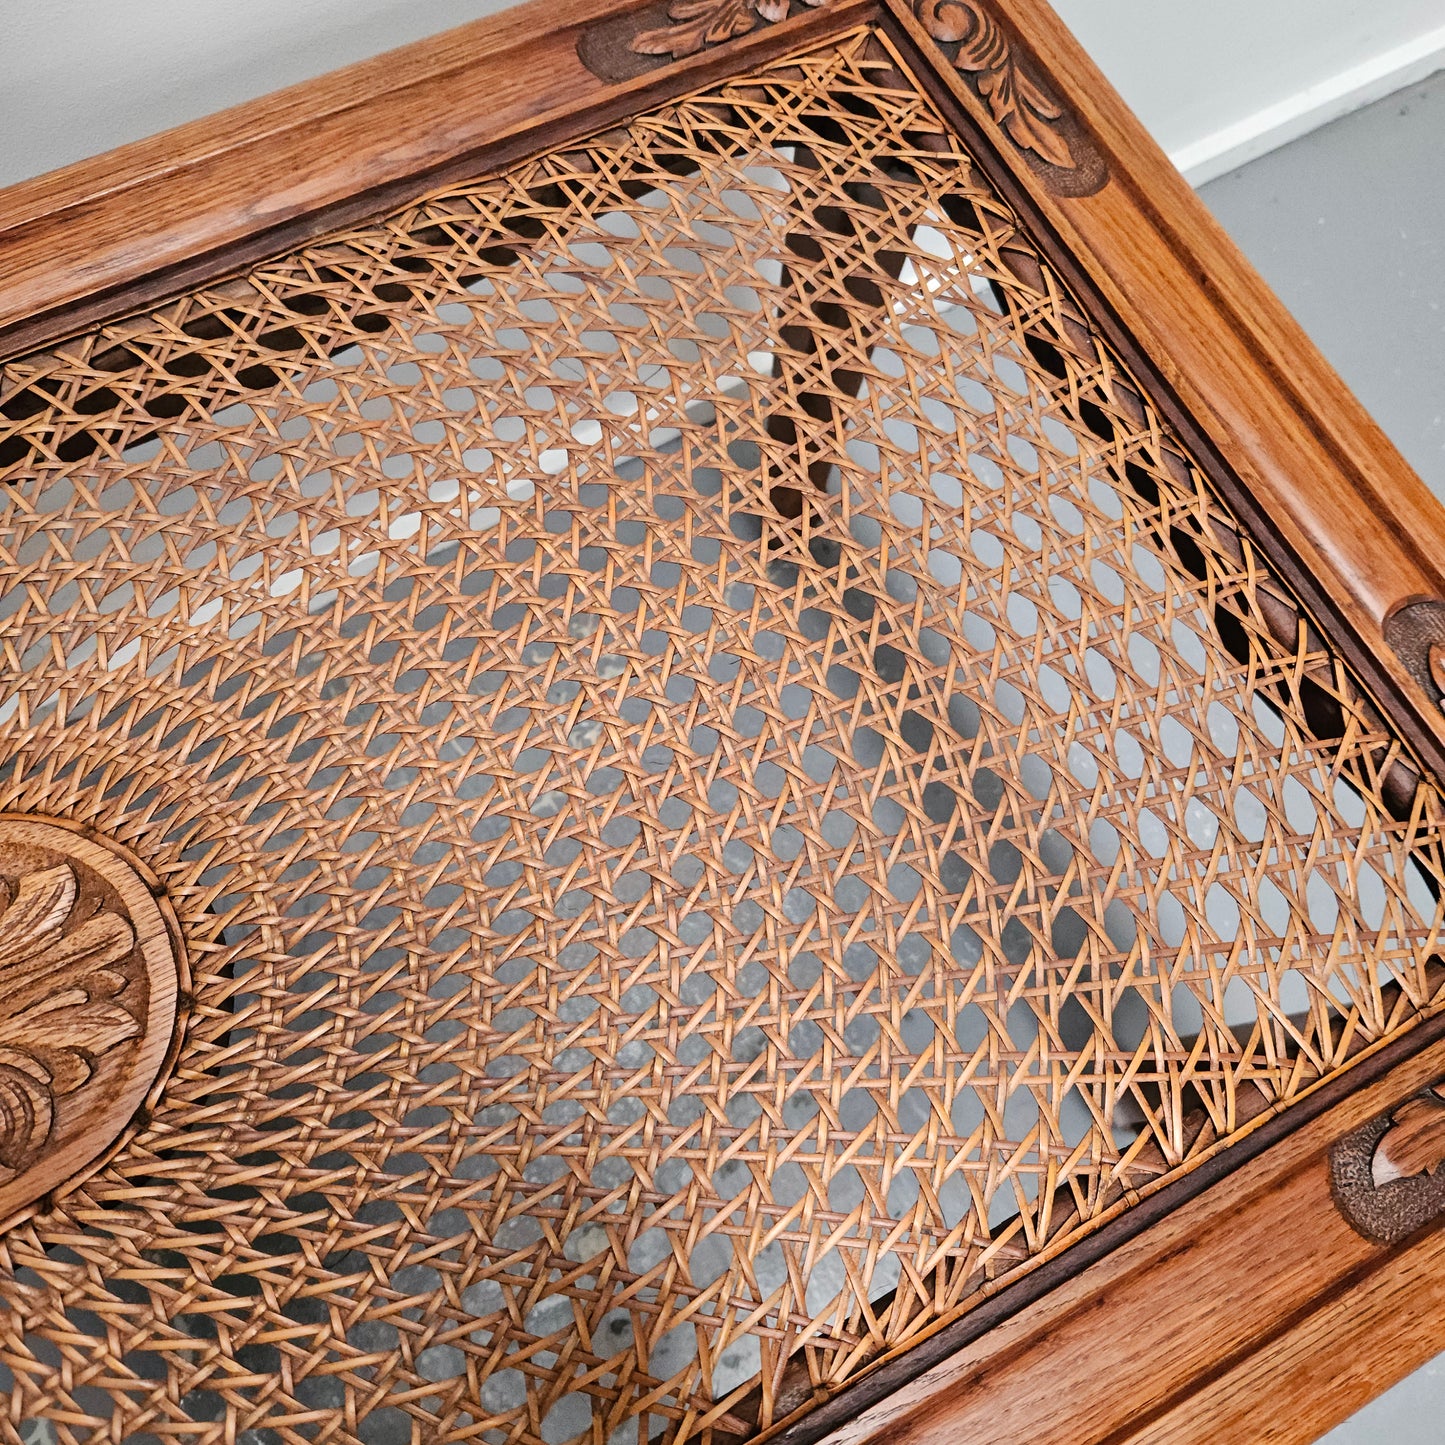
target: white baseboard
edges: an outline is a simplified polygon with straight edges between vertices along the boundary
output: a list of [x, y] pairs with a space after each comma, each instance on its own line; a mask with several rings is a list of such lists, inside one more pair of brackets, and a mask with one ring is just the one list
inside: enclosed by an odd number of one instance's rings
[[1445, 25], [1371, 58], [1185, 146], [1170, 156], [1177, 168], [1197, 187], [1359, 108], [1445, 69]]

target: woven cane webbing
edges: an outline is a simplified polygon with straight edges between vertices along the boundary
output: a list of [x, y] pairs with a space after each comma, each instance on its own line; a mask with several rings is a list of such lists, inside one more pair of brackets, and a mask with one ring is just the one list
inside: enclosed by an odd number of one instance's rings
[[878, 36], [863, 32], [401, 211], [6, 368], [0, 399], [1, 808], [75, 819], [119, 841], [161, 876], [186, 933], [193, 986], [173, 1074], [110, 1163], [0, 1236], [0, 1438], [33, 1442], [718, 1441], [750, 1433], [839, 1385], [1236, 1130], [1249, 1100], [1285, 1101], [1437, 1003], [1441, 802], [1011, 213]]

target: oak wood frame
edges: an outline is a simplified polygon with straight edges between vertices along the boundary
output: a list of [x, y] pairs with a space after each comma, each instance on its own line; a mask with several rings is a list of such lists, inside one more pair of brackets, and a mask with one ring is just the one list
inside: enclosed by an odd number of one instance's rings
[[[577, 56], [585, 29], [642, 9], [634, 0], [534, 0], [531, 4], [0, 192], [0, 351], [19, 354], [388, 208], [446, 179], [492, 170], [867, 19], [885, 27], [1069, 282], [1091, 298], [1096, 320], [1139, 370], [1250, 530], [1433, 773], [1445, 758], [1445, 720], [1435, 696], [1392, 657], [1384, 625], [1403, 604], [1445, 596], [1445, 514], [1041, 0], [992, 0], [992, 8], [1102, 157], [1109, 180], [1090, 196], [1058, 195], [1043, 182], [919, 23], [908, 0], [838, 0], [616, 84], [597, 79]], [[808, 1417], [774, 1428], [789, 1443], [975, 1440], [1194, 1442], [1225, 1435], [1305, 1444], [1445, 1344], [1445, 1233], [1431, 1228], [1393, 1248], [1373, 1244], [1352, 1231], [1330, 1201], [1327, 1156], [1332, 1141], [1445, 1073], [1445, 1026], [1429, 1020], [1149, 1199], [1030, 1274]], [[1228, 1301], [1198, 1292], [1201, 1279], [1238, 1281]], [[1167, 1331], [1169, 1358], [1149, 1355]]]

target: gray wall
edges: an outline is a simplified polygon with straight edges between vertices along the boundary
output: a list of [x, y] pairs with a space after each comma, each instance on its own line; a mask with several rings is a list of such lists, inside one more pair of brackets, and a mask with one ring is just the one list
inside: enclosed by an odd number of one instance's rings
[[505, 8], [513, 0], [0, 0], [0, 59], [5, 77], [0, 92], [0, 185], [47, 171]]
[[[1203, 198], [1431, 488], [1445, 501], [1445, 78], [1438, 77], [1383, 100], [1202, 188]], [[1444, 1414], [1436, 1440], [1445, 1443]]]

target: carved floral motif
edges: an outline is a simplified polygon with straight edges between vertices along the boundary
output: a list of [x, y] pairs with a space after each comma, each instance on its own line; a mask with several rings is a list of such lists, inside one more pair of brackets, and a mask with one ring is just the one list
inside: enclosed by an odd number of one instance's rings
[[81, 824], [31, 813], [0, 812], [0, 1230], [19, 1219], [38, 1201], [53, 1200], [91, 1175], [110, 1158], [149, 1098], [158, 1096], [163, 1071], [173, 1056], [178, 1005], [188, 969], [180, 929], [155, 875], [122, 845]]
[[1445, 1082], [1424, 1091], [1365, 1124], [1340, 1140], [1331, 1151], [1331, 1179], [1335, 1201], [1354, 1228], [1368, 1239], [1393, 1245], [1445, 1213]]
[[1445, 708], [1445, 602], [1438, 598], [1426, 598], [1400, 606], [1390, 613], [1384, 624], [1385, 638], [1406, 670], [1423, 689]]
[[[662, 55], [679, 58], [748, 33], [761, 21], [772, 24], [786, 17], [790, 0], [674, 0], [668, 11], [670, 23], [666, 26], [642, 32], [632, 40], [632, 49], [641, 55]], [[817, 7], [827, 4], [830, 0], [802, 0], [807, 6]]]
[[68, 928], [77, 897], [77, 878], [72, 867], [62, 864], [20, 876], [13, 888], [0, 880], [0, 1166], [17, 1171], [26, 1167], [45, 1146], [53, 1130], [59, 1100], [81, 1088], [91, 1078], [94, 1062], [141, 1031], [137, 1019], [115, 998], [126, 988], [127, 976], [113, 968], [133, 952], [136, 934], [128, 920], [105, 911]]
[[928, 33], [942, 44], [959, 46], [953, 60], [956, 67], [970, 75], [976, 90], [1001, 128], [1018, 147], [1061, 169], [1072, 169], [1076, 162], [1059, 127], [1064, 111], [1020, 68], [1005, 32], [976, 0], [915, 0], [915, 12]]
[[1376, 1187], [1396, 1181], [1436, 1174], [1445, 1164], [1445, 1094], [1439, 1086], [1410, 1100], [1394, 1112], [1390, 1126], [1377, 1144], [1372, 1161], [1371, 1174]]
[[[983, 0], [911, 0], [916, 16], [931, 37], [941, 44], [987, 106], [997, 124], [1017, 147], [1058, 172], [1082, 176], [1083, 195], [1101, 184], [1105, 174], [1098, 156], [1074, 154], [1078, 137], [1061, 106], [1023, 69], [1007, 34], [990, 13]], [[833, 0], [674, 0], [666, 9], [666, 25], [645, 27], [624, 42], [634, 57], [679, 59], [748, 34], [760, 24], [776, 24], [795, 10], [827, 6]], [[584, 44], [584, 60], [600, 65], [605, 46], [593, 50]]]

